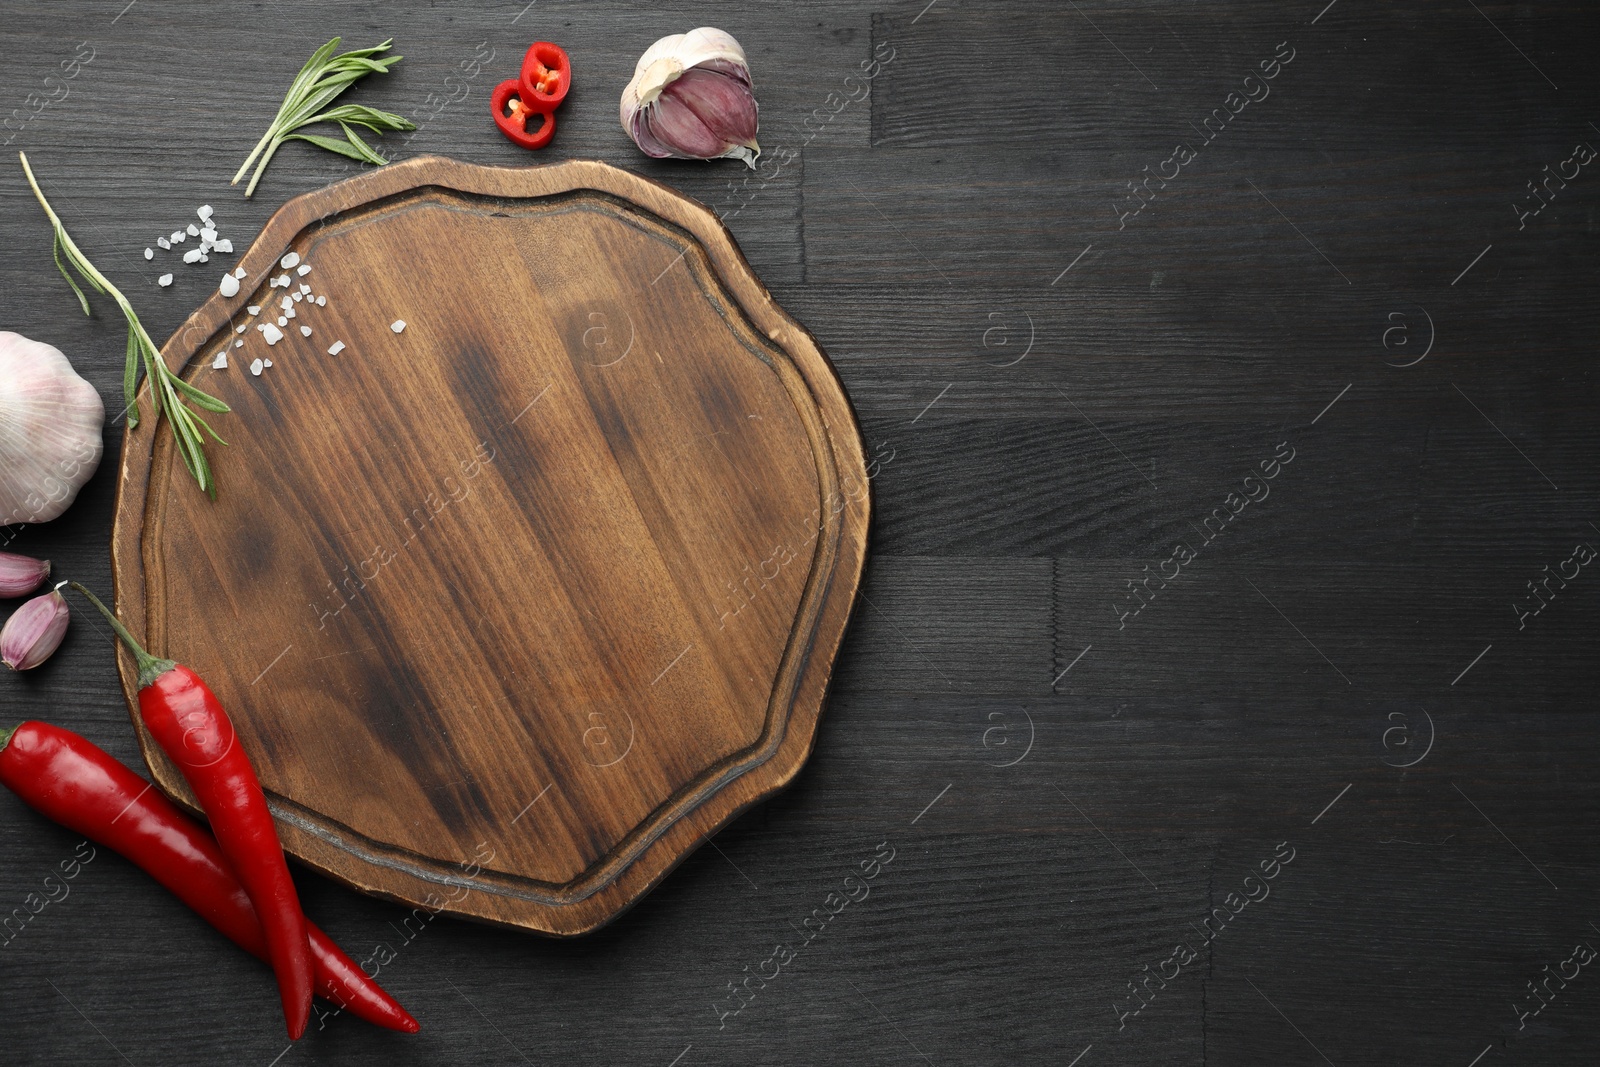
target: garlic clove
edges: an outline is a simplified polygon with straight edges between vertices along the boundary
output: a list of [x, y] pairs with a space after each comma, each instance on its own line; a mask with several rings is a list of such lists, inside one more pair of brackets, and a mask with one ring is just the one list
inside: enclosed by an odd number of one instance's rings
[[707, 126], [695, 111], [681, 102], [664, 96], [658, 106], [644, 113], [646, 127], [657, 142], [671, 147], [673, 154], [704, 159], [719, 157], [727, 147], [724, 138]]
[[51, 567], [51, 562], [13, 553], [0, 552], [0, 597], [20, 597], [32, 592], [48, 577]]
[[757, 142], [758, 110], [745, 53], [734, 37], [709, 26], [683, 34], [665, 37], [653, 44], [638, 61], [634, 75], [622, 95], [619, 112], [622, 124], [643, 153], [656, 158], [740, 158], [752, 167], [761, 150]]
[[687, 72], [664, 91], [663, 96], [679, 101], [723, 141], [749, 146], [754, 145], [757, 128], [757, 117], [753, 97], [748, 86], [736, 78], [716, 70], [701, 67]]
[[77, 374], [59, 349], [9, 332], [0, 332], [0, 525], [43, 522], [56, 518], [73, 502], [81, 486], [95, 473], [103, 453], [104, 406], [95, 388]]
[[46, 661], [61, 644], [68, 627], [70, 611], [58, 588], [28, 601], [13, 614], [0, 629], [0, 661], [13, 670], [28, 670]]

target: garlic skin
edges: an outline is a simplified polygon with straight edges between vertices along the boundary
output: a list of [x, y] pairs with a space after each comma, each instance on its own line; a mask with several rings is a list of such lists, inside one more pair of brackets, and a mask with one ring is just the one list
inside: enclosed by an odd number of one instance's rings
[[732, 36], [719, 29], [704, 27], [658, 40], [640, 57], [632, 79], [623, 91], [620, 108], [621, 124], [640, 149], [651, 157], [695, 159], [739, 158], [753, 169], [761, 148], [757, 142], [758, 110], [745, 52]]
[[93, 386], [78, 375], [60, 350], [11, 332], [0, 331], [0, 525], [43, 522], [56, 518], [73, 502], [81, 486], [95, 473], [103, 453], [102, 431], [105, 415], [103, 402]]
[[12, 598], [26, 595], [34, 591], [50, 575], [51, 565], [49, 561], [9, 552], [0, 552], [0, 598]]
[[0, 661], [14, 671], [32, 669], [47, 660], [61, 644], [68, 627], [70, 612], [64, 597], [59, 592], [59, 585], [56, 590], [28, 601], [13, 614], [0, 629]]

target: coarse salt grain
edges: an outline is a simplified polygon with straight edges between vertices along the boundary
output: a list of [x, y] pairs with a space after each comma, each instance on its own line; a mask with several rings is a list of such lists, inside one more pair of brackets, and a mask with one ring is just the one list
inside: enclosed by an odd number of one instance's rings
[[185, 252], [182, 258], [185, 263], [193, 263], [198, 261], [203, 254], [201, 250], [197, 248]]
[[292, 306], [285, 310], [285, 317], [292, 319], [296, 317], [296, 311]]
[[337, 355], [343, 351], [346, 347], [344, 341], [337, 341], [327, 350], [329, 355]]
[[221, 295], [231, 298], [237, 295], [239, 291], [239, 281], [232, 273], [227, 273], [222, 276], [219, 288]]
[[318, 295], [315, 300], [315, 303], [320, 307], [326, 305], [326, 297], [322, 295]]
[[224, 238], [217, 241], [214, 246], [215, 250], [221, 253], [232, 253], [234, 250], [231, 239]]
[[282, 287], [288, 287], [291, 283], [289, 275], [285, 274], [281, 274], [277, 280], [277, 284]]
[[292, 251], [283, 256], [280, 262], [280, 266], [285, 270], [293, 268], [300, 263], [300, 257], [298, 253]]
[[259, 358], [255, 358], [250, 365], [250, 370], [253, 375], [258, 376], [260, 375], [263, 368], [263, 361]]
[[225, 369], [228, 365], [228, 354], [226, 350], [217, 352], [211, 364], [212, 369]]
[[263, 362], [264, 367], [269, 367], [273, 366], [273, 361], [269, 358], [265, 358]]
[[296, 273], [300, 276], [304, 276], [310, 272], [312, 268], [310, 264], [306, 263], [307, 264], [301, 264], [297, 269]]
[[212, 218], [214, 211], [210, 204], [206, 204], [197, 209], [197, 215], [200, 219], [208, 221]]
[[299, 304], [304, 298], [304, 294], [297, 291], [292, 294], [292, 301]]
[[[171, 248], [171, 243], [167, 237], [159, 237], [155, 243], [164, 250], [167, 250]], [[151, 256], [147, 256], [147, 258], [153, 258], [153, 253]]]
[[312, 328], [305, 325], [301, 325], [300, 328], [301, 335], [308, 337], [312, 335]]
[[164, 287], [171, 286], [173, 279], [173, 275], [170, 273], [166, 273], [158, 278], [158, 285]]
[[287, 316], [279, 316], [276, 321], [278, 326], [281, 327], [286, 326], [288, 322]]
[[304, 294], [310, 294], [311, 290], [311, 286], [306, 283], [301, 283], [299, 287], [299, 291]]
[[182, 244], [187, 238], [187, 234], [182, 230], [175, 230], [170, 236], [171, 243], [176, 244]]
[[240, 334], [244, 333], [247, 328], [247, 324], [241, 324], [235, 329], [236, 334]]
[[214, 244], [218, 236], [218, 232], [210, 226], [206, 226], [200, 230], [199, 235], [204, 242], [208, 244]]
[[233, 272], [234, 277], [238, 279], [244, 279], [247, 275], [246, 270], [241, 266], [236, 268]]
[[144, 258], [148, 261], [153, 259], [154, 255], [153, 248], [147, 247], [144, 251]]
[[253, 305], [247, 307], [247, 313], [253, 316], [259, 314], [261, 309], [260, 306]]
[[239, 339], [234, 342], [234, 347], [239, 348], [243, 347], [244, 343], [243, 339]]
[[400, 334], [405, 330], [407, 323], [402, 319], [398, 319], [390, 325], [390, 329], [396, 334]]
[[199, 236], [199, 230], [195, 223], [189, 223], [185, 232], [190, 236]]
[[291, 307], [293, 302], [290, 296], [285, 295], [281, 300], [280, 304], [280, 308], [287, 309]]
[[280, 341], [283, 337], [282, 332], [274, 325], [269, 323], [262, 326], [262, 332], [268, 345], [274, 345]]

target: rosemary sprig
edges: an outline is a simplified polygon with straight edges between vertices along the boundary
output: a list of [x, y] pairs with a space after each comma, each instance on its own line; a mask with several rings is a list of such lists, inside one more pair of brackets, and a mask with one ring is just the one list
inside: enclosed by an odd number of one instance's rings
[[98, 293], [110, 295], [120, 308], [128, 324], [123, 386], [128, 427], [137, 427], [139, 420], [136, 391], [140, 361], [150, 382], [153, 413], [157, 419], [165, 413], [186, 467], [205, 491], [215, 499], [215, 482], [204, 452], [202, 429], [220, 443], [226, 444], [202, 417], [184, 405], [183, 399], [208, 412], [227, 413], [230, 407], [172, 373], [124, 295], [92, 265], [75, 243], [41, 191], [24, 152], [19, 155], [27, 180], [53, 227], [53, 254], [57, 267], [75, 293], [86, 316], [91, 310], [84, 292], [66, 268], [69, 263], [88, 286]]
[[[341, 39], [336, 37], [316, 50], [294, 79], [272, 123], [230, 183], [237, 184], [254, 163], [256, 167], [244, 195], [251, 196], [276, 149], [287, 140], [298, 139], [356, 160], [383, 166], [387, 161], [362, 140], [353, 127], [360, 126], [374, 133], [416, 129], [415, 125], [404, 117], [361, 105], [343, 105], [318, 113], [357, 80], [370, 73], [385, 73], [403, 57], [397, 55], [374, 59], [390, 48], [391, 39], [377, 46], [333, 55]], [[336, 122], [345, 134], [344, 141], [325, 136], [294, 132], [317, 122]]]

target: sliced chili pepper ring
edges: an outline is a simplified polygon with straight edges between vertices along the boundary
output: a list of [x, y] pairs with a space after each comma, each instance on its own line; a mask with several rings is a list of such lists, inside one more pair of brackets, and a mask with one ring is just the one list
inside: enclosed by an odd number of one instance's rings
[[[555, 131], [555, 118], [550, 112], [528, 106], [523, 100], [520, 80], [512, 79], [503, 82], [496, 86], [491, 95], [491, 110], [496, 125], [509, 140], [523, 148], [540, 149], [549, 143]], [[542, 124], [536, 131], [528, 132], [527, 123], [534, 115], [542, 118]]]
[[534, 109], [552, 111], [564, 100], [572, 85], [572, 70], [569, 57], [558, 45], [544, 41], [536, 41], [528, 50], [523, 61], [520, 78], [523, 100]]

